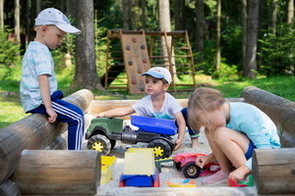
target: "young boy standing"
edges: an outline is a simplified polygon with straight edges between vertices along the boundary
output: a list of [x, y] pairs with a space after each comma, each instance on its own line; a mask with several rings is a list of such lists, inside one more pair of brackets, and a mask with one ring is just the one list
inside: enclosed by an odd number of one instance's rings
[[54, 63], [51, 54], [50, 49], [55, 49], [60, 46], [66, 33], [72, 33], [77, 35], [81, 33], [81, 31], [70, 24], [66, 16], [58, 10], [54, 8], [47, 8], [39, 13], [39, 14], [35, 20], [35, 26], [36, 36], [34, 41], [30, 42], [28, 47], [24, 55], [22, 63], [22, 74], [20, 86], [20, 95], [23, 108], [26, 113], [37, 113], [48, 114], [48, 123], [53, 123], [56, 121], [64, 122], [68, 124], [68, 150], [80, 150], [81, 148], [84, 131], [84, 115], [82, 110], [78, 107], [70, 103], [60, 100], [64, 97], [62, 91], [57, 91], [57, 82], [54, 70]]
[[141, 75], [146, 76], [145, 81], [145, 91], [148, 95], [143, 98], [139, 101], [131, 106], [123, 108], [118, 108], [103, 112], [99, 113], [96, 117], [118, 117], [128, 115], [136, 112], [141, 116], [151, 117], [155, 118], [164, 119], [176, 120], [178, 127], [178, 138], [176, 142], [175, 150], [179, 149], [184, 138], [186, 126], [184, 118], [181, 112], [182, 107], [176, 100], [173, 96], [166, 92], [168, 89], [171, 82], [171, 75], [169, 71], [165, 68], [161, 67], [153, 67], [146, 72]]

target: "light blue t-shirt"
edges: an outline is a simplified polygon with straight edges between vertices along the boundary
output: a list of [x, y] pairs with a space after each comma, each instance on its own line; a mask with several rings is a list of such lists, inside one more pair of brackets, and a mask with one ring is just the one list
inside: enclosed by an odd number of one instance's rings
[[57, 90], [57, 82], [56, 77], [54, 71], [54, 64], [51, 53], [47, 46], [37, 41], [32, 41], [28, 46], [23, 58], [22, 63], [22, 75], [20, 85], [20, 93], [21, 101], [24, 111], [27, 112], [31, 110], [36, 108], [41, 105], [42, 101], [38, 80], [38, 76], [46, 74], [48, 77], [50, 88], [50, 95]]
[[153, 105], [150, 94], [146, 96], [139, 101], [132, 105], [132, 106], [136, 113], [138, 113], [140, 116], [151, 117], [160, 119], [164, 119], [175, 120], [175, 114], [182, 111], [182, 107], [173, 96], [168, 93], [165, 93], [165, 99], [163, 103], [162, 107], [160, 111], [155, 111]]
[[[253, 143], [257, 148], [280, 148], [280, 141], [277, 130], [276, 126], [272, 120], [263, 112], [253, 105], [247, 103], [239, 102], [229, 102], [230, 108], [230, 120], [226, 127], [237, 131], [246, 134], [247, 136]], [[252, 168], [252, 158], [251, 158], [244, 164], [251, 170]]]

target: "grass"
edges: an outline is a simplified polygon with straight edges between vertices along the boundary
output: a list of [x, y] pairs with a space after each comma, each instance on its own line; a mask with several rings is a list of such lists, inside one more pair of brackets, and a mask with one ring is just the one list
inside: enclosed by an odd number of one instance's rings
[[[269, 78], [261, 77], [253, 80], [249, 80], [239, 81], [241, 80], [223, 81], [213, 80], [206, 76], [198, 75], [196, 79], [198, 86], [208, 86], [222, 91], [225, 98], [235, 98], [240, 97], [240, 94], [245, 87], [250, 86], [255, 86], [269, 92], [293, 101], [295, 101], [294, 91], [295, 93], [295, 77], [273, 77]], [[20, 64], [14, 68], [10, 76], [0, 80], [0, 129], [27, 116], [22, 109], [20, 102], [19, 93], [20, 69]], [[104, 91], [94, 90], [95, 99], [112, 100], [118, 100], [123, 98], [124, 95], [128, 99], [139, 99], [144, 96], [141, 94], [134, 94], [132, 95], [125, 91]], [[65, 69], [58, 72], [57, 77], [58, 77], [60, 90], [64, 91], [65, 95], [69, 95], [76, 90], [70, 88], [70, 84], [73, 76], [73, 71]], [[177, 99], [188, 98], [191, 92], [169, 92]]]

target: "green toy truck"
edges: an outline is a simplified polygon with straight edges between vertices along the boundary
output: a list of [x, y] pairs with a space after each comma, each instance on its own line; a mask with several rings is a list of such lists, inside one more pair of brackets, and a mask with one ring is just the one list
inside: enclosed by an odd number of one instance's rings
[[99, 151], [103, 155], [108, 155], [115, 146], [117, 139], [124, 143], [131, 144], [135, 144], [139, 142], [148, 143], [147, 148], [154, 148], [154, 154], [156, 159], [160, 159], [169, 157], [172, 153], [175, 146], [175, 140], [171, 137], [177, 133], [177, 127], [173, 120], [169, 120], [152, 118], [139, 116], [131, 116], [131, 124], [139, 128], [138, 130], [132, 130], [128, 125], [123, 128], [123, 119], [115, 118], [96, 118], [92, 119], [91, 123], [85, 135], [85, 139], [88, 140], [87, 144], [87, 148]]

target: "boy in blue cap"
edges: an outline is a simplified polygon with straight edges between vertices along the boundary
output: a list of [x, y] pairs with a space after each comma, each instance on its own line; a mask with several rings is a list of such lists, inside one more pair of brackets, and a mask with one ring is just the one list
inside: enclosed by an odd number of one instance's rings
[[182, 107], [173, 96], [166, 92], [167, 91], [172, 80], [171, 74], [166, 68], [160, 67], [153, 67], [146, 72], [141, 75], [145, 77], [145, 91], [148, 95], [143, 98], [139, 101], [131, 106], [123, 108], [118, 108], [103, 112], [97, 114], [97, 117], [118, 117], [128, 115], [136, 112], [141, 116], [152, 117], [162, 119], [166, 119], [175, 120], [178, 125], [178, 138], [174, 150], [178, 150], [181, 146], [182, 142], [184, 138], [186, 126], [184, 118], [181, 112]]

